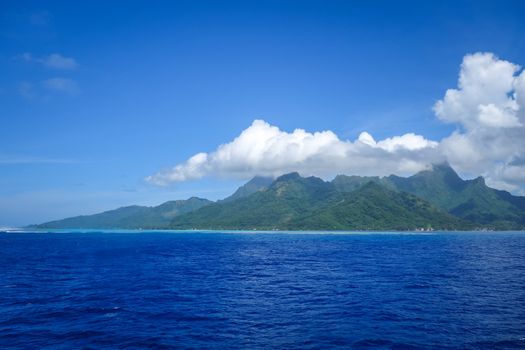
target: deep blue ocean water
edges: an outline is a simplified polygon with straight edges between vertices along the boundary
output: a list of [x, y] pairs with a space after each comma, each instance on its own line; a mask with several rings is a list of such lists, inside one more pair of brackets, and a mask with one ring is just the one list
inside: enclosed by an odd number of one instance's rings
[[350, 234], [346, 235], [286, 234], [179, 233], [167, 232], [77, 232], [73, 233], [0, 233], [0, 349], [182, 349], [186, 348], [301, 349], [354, 348], [362, 349], [525, 349], [525, 233]]

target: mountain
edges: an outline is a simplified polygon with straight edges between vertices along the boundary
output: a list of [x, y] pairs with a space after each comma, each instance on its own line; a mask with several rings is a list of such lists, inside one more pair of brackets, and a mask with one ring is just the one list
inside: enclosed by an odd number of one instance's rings
[[374, 182], [394, 191], [410, 193], [461, 219], [474, 223], [479, 227], [489, 228], [502, 230], [521, 229], [525, 228], [525, 197], [514, 196], [507, 192], [489, 188], [482, 177], [470, 180], [462, 180], [451, 166], [447, 163], [433, 165], [431, 169], [422, 171], [410, 177], [402, 177], [394, 175], [382, 178], [338, 175], [332, 182], [340, 192], [352, 192], [367, 182]]
[[173, 220], [170, 226], [171, 228], [242, 229], [289, 229], [294, 228], [289, 224], [305, 213], [314, 213], [322, 202], [334, 192], [333, 186], [315, 177], [303, 178], [297, 173], [291, 173], [278, 178], [265, 190], [259, 191], [247, 196], [231, 202], [220, 202], [211, 204], [209, 208], [203, 208], [194, 212], [181, 216], [179, 220]]
[[525, 197], [512, 196], [509, 192], [489, 188], [482, 177], [471, 180], [462, 180], [448, 163], [434, 165], [432, 169], [420, 172], [407, 178], [400, 177], [392, 175], [384, 179], [385, 182], [398, 190], [408, 192], [428, 201], [454, 215], [466, 220], [497, 229], [519, 229], [525, 227]]
[[[313, 215], [303, 219], [298, 225], [305, 227], [311, 227], [318, 223], [331, 224], [333, 229], [342, 230], [413, 230], [419, 228], [429, 228], [451, 230], [473, 228], [473, 225], [458, 218], [409, 193], [393, 191], [373, 181], [370, 181], [353, 192], [341, 193], [331, 199], [332, 203]], [[322, 225], [317, 224], [321, 230]]]
[[241, 198], [246, 197], [256, 192], [266, 189], [273, 183], [274, 179], [269, 177], [256, 176], [242, 186], [237, 189], [232, 195], [222, 200], [224, 202], [228, 202], [236, 200]]
[[407, 230], [430, 227], [442, 229], [457, 229], [471, 225], [410, 194], [395, 192], [371, 180], [353, 192], [339, 191], [335, 185], [315, 177], [304, 178], [295, 172], [280, 177], [267, 189], [232, 202], [215, 203], [196, 211], [175, 218], [169, 227], [179, 229], [215, 229], [316, 230]]
[[339, 175], [329, 182], [315, 177], [302, 177], [297, 173], [286, 174], [275, 179], [255, 177], [242, 186], [230, 196], [218, 202], [193, 197], [187, 200], [167, 202], [156, 207], [130, 206], [93, 215], [76, 217], [40, 224], [38, 228], [163, 228], [179, 229], [300, 230], [410, 230], [422, 228], [461, 230], [484, 228], [502, 230], [514, 230], [525, 229], [525, 197], [520, 197], [488, 187], [482, 177], [465, 181], [445, 162], [406, 178], [393, 175], [386, 177], [370, 176], [366, 177]]
[[350, 192], [354, 191], [358, 189], [369, 182], [373, 182], [379, 184], [385, 185], [381, 178], [377, 176], [359, 176], [351, 175], [353, 176], [341, 175], [337, 175], [332, 181], [332, 183], [338, 191], [345, 192]]
[[70, 228], [93, 229], [100, 229], [123, 228], [127, 229], [148, 228], [165, 228], [171, 221], [175, 217], [201, 208], [212, 203], [210, 200], [193, 197], [187, 200], [181, 200], [169, 201], [155, 207], [137, 206], [127, 206], [97, 214], [73, 217], [61, 220], [53, 221], [33, 226], [37, 228], [55, 229]]

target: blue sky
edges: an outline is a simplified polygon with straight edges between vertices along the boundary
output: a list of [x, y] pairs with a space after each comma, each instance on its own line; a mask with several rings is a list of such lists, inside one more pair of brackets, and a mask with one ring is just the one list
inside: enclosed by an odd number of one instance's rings
[[[464, 55], [487, 51], [506, 61], [525, 66], [525, 3], [521, 1], [343, 1], [222, 1], [118, 2], [22, 1], [2, 1], [0, 21], [0, 225], [23, 225], [79, 214], [86, 214], [130, 204], [154, 205], [170, 199], [180, 199], [195, 195], [217, 200], [231, 193], [251, 172], [233, 174], [211, 165], [205, 174], [189, 181], [174, 181], [165, 186], [156, 186], [144, 178], [185, 161], [198, 152], [211, 152], [234, 139], [258, 118], [288, 134], [298, 127], [310, 132], [329, 130], [343, 140], [356, 140], [364, 130], [380, 141], [410, 132], [438, 142], [467, 125], [450, 121], [451, 116], [435, 117], [434, 104], [456, 86]], [[514, 149], [508, 163], [517, 164], [522, 153]], [[464, 165], [464, 173], [475, 173], [477, 168]]]

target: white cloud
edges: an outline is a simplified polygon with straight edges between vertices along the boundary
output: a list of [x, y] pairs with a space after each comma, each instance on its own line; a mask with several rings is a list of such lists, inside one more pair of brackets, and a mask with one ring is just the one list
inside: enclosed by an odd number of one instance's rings
[[499, 59], [491, 53], [478, 53], [465, 56], [462, 64], [458, 84], [458, 89], [447, 89], [444, 99], [437, 102], [434, 108], [436, 115], [445, 122], [459, 123], [468, 128], [476, 128], [481, 124], [492, 127], [512, 127], [520, 124], [516, 115], [519, 108], [515, 98], [512, 94], [516, 80], [516, 73], [521, 69], [518, 65]]
[[236, 138], [209, 153], [199, 153], [182, 163], [148, 177], [147, 181], [160, 185], [202, 178], [208, 176], [237, 177], [247, 178], [256, 175], [277, 175], [292, 171], [298, 171], [304, 175], [314, 175], [323, 176], [338, 173], [369, 175], [409, 174], [424, 169], [432, 163], [446, 160], [463, 175], [477, 176], [481, 174], [486, 177], [487, 183], [498, 188], [519, 192], [525, 181], [525, 162], [517, 164], [517, 160], [525, 158], [525, 73], [518, 65], [500, 59], [490, 53], [477, 53], [465, 56], [461, 66], [457, 88], [447, 90], [443, 99], [437, 102], [434, 107], [435, 115], [444, 122], [458, 125], [458, 129], [449, 136], [440, 141], [429, 140], [420, 135], [409, 133], [376, 141], [368, 132], [362, 132], [356, 141], [342, 140], [332, 131], [310, 132], [300, 129], [286, 132], [261, 120], [256, 120]]
[[45, 58], [44, 63], [47, 67], [58, 69], [64, 69], [66, 70], [75, 69], [78, 67], [78, 63], [74, 59], [69, 57], [65, 57], [59, 54], [51, 54]]
[[525, 74], [518, 65], [498, 58], [492, 53], [477, 53], [463, 58], [457, 89], [449, 89], [442, 100], [438, 101], [434, 107], [437, 117], [444, 121], [455, 123], [462, 128], [440, 142], [440, 147], [442, 152], [452, 165], [462, 172], [477, 175], [481, 174], [487, 178], [487, 183], [501, 189], [518, 190], [525, 181], [525, 175], [516, 176], [521, 170], [512, 165], [513, 160], [525, 156]]
[[30, 53], [25, 53], [21, 55], [20, 54], [19, 58], [26, 62], [37, 63], [49, 68], [55, 69], [66, 70], [73, 70], [77, 68], [78, 64], [75, 59], [70, 57], [66, 57], [60, 54], [56, 53], [51, 54], [43, 57], [35, 57]]
[[412, 133], [405, 134], [401, 136], [396, 136], [377, 142], [375, 140], [368, 132], [361, 132], [358, 138], [358, 141], [369, 146], [376, 148], [380, 148], [390, 152], [393, 152], [399, 149], [406, 149], [412, 151], [427, 148], [434, 148], [438, 146], [437, 142], [428, 140], [421, 136], [416, 134]]
[[423, 136], [412, 133], [408, 133], [401, 136], [395, 136], [378, 142], [377, 146], [391, 152], [395, 151], [399, 149], [405, 149], [413, 151], [421, 150], [427, 148], [434, 148], [438, 146], [438, 142], [427, 140]]
[[516, 115], [517, 110], [509, 109], [501, 109], [492, 104], [493, 103], [486, 105], [479, 105], [478, 108], [479, 118], [480, 122], [486, 126], [495, 127], [501, 127], [505, 128], [510, 127], [517, 127], [521, 125]]
[[[77, 82], [73, 79], [61, 77], [56, 77], [37, 82], [22, 82], [18, 83], [18, 91], [20, 95], [28, 99], [43, 98], [47, 98], [48, 97], [45, 90], [48, 92], [59, 92], [71, 95], [77, 95], [80, 91]], [[36, 57], [29, 53], [24, 53], [15, 58], [26, 62], [39, 64], [48, 68], [60, 70], [73, 70], [77, 68], [78, 64], [75, 59], [56, 53], [41, 57]]]
[[522, 71], [520, 75], [514, 80], [515, 90], [516, 102], [521, 108], [517, 111], [517, 115], [522, 125], [525, 124], [525, 71]]
[[371, 135], [364, 133], [354, 142], [339, 139], [332, 131], [309, 133], [302, 129], [297, 129], [290, 133], [284, 131], [261, 120], [256, 120], [233, 141], [218, 147], [213, 153], [198, 153], [183, 163], [146, 178], [151, 183], [162, 185], [174, 182], [198, 179], [207, 176], [231, 176], [244, 178], [256, 175], [278, 175], [292, 171], [298, 171], [306, 175], [312, 174], [325, 175], [341, 172], [361, 174], [381, 174], [413, 172], [425, 168], [427, 158], [437, 160], [437, 143], [429, 141], [418, 135], [409, 134], [376, 142]]

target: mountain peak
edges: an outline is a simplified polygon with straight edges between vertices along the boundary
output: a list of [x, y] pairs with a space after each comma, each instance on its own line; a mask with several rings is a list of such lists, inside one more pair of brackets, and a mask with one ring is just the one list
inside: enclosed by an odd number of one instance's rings
[[461, 179], [454, 169], [450, 165], [447, 161], [442, 163], [432, 164], [432, 168], [428, 170], [424, 170], [417, 173], [409, 178], [415, 178], [425, 182], [429, 185], [433, 184], [436, 185], [440, 183], [448, 186], [454, 189], [459, 190], [463, 188], [465, 184], [465, 181]]
[[281, 175], [277, 180], [256, 176], [238, 189], [231, 197], [215, 203], [197, 197], [166, 202], [156, 207], [129, 206], [98, 214], [69, 218], [36, 226], [42, 228], [199, 228], [234, 229], [411, 229], [430, 225], [435, 228], [452, 229], [459, 228], [470, 229], [476, 226], [506, 229], [523, 229], [525, 222], [525, 197], [515, 197], [507, 192], [494, 190], [485, 185], [485, 180], [481, 177], [470, 180], [462, 180], [448, 163], [441, 163], [407, 178], [392, 175], [387, 177], [338, 176], [329, 183], [315, 176], [303, 177], [296, 172]]
[[221, 201], [231, 201], [245, 197], [246, 197], [254, 193], [265, 189], [269, 187], [272, 183], [274, 179], [270, 177], [256, 176], [250, 180], [246, 183], [240, 187], [230, 196]]
[[457, 175], [455, 171], [452, 167], [448, 162], [449, 161], [444, 161], [444, 162], [432, 164], [432, 170], [434, 171], [445, 172], [449, 172], [453, 173]]
[[210, 201], [208, 200], [207, 199], [195, 196], [193, 196], [189, 198], [185, 201]]
[[479, 185], [486, 186], [486, 183], [484, 177], [480, 176], [479, 176], [476, 178], [471, 180], [472, 183]]
[[300, 179], [302, 178], [298, 172], [290, 172], [292, 173], [285, 174], [280, 176], [274, 181], [279, 182], [294, 180]]
[[271, 177], [266, 177], [257, 175], [255, 176], [244, 185], [253, 185], [257, 186], [266, 187], [274, 181], [275, 180]]

